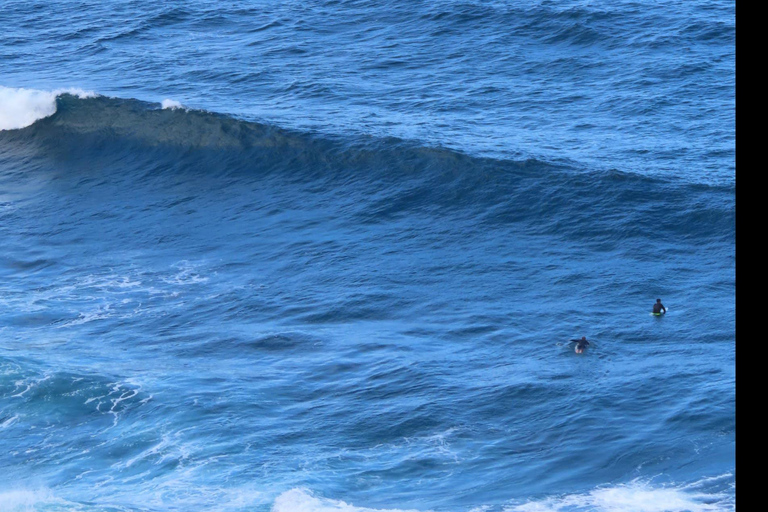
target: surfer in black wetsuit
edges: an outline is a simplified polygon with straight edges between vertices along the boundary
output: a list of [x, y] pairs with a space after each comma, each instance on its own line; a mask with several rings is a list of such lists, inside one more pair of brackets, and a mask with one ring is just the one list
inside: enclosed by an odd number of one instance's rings
[[653, 314], [657, 315], [664, 314], [666, 313], [666, 309], [663, 305], [660, 299], [657, 299], [656, 303], [653, 306]]
[[574, 339], [568, 341], [573, 342], [577, 343], [576, 344], [575, 348], [575, 352], [579, 354], [583, 353], [587, 346], [591, 344], [587, 341], [586, 337], [582, 337], [582, 338], [578, 340]]

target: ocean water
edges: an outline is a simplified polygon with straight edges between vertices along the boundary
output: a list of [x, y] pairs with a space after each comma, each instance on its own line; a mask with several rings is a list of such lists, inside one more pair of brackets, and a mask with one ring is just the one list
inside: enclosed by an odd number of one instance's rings
[[[733, 2], [526, 1], [352, 2], [12, 2], [0, 0], [0, 392], [0, 511], [517, 512], [735, 511], [735, 23]], [[584, 335], [593, 343], [579, 356], [568, 340]], [[663, 318], [649, 315], [656, 297], [670, 309]]]

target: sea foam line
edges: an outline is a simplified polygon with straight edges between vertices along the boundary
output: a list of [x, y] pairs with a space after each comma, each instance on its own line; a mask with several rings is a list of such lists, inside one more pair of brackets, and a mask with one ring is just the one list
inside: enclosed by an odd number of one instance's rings
[[296, 488], [285, 492], [278, 496], [273, 504], [271, 512], [427, 512], [425, 511], [406, 510], [392, 509], [375, 509], [355, 507], [343, 501], [316, 497], [309, 490], [302, 488]]
[[[710, 512], [728, 512], [736, 510], [733, 497], [725, 493], [690, 492], [690, 489], [703, 481], [681, 487], [667, 486], [653, 486], [649, 483], [636, 480], [627, 484], [612, 486], [600, 487], [585, 493], [550, 497], [504, 508], [504, 512]], [[704, 480], [710, 481], [723, 478], [728, 475]]]
[[[735, 501], [733, 495], [723, 492], [692, 491], [692, 489], [718, 481], [728, 481], [732, 476], [731, 472], [714, 477], [705, 478], [691, 484], [678, 486], [672, 485], [657, 486], [645, 481], [637, 480], [624, 484], [599, 487], [587, 492], [547, 497], [521, 504], [508, 504], [500, 507], [487, 505], [473, 508], [470, 512], [657, 512], [731, 512], [735, 510]], [[306, 488], [294, 488], [279, 495], [274, 501], [271, 512], [429, 512], [428, 510], [374, 509], [354, 506], [344, 501], [319, 497]]]

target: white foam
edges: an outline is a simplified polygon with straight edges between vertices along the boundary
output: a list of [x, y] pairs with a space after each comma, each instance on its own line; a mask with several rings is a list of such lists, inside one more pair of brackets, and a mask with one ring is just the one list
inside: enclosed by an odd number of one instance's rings
[[585, 494], [574, 494], [547, 498], [505, 508], [505, 512], [622, 512], [722, 512], [736, 510], [731, 496], [723, 494], [714, 494], [686, 491], [692, 486], [680, 487], [655, 487], [648, 483], [635, 481], [630, 484], [598, 488]]
[[113, 312], [110, 305], [99, 306], [97, 309], [85, 312], [80, 312], [78, 318], [58, 325], [57, 328], [64, 328], [84, 324], [93, 321], [111, 317]]
[[70, 94], [75, 95], [82, 99], [96, 96], [95, 92], [72, 88], [48, 91], [20, 88], [11, 88], [0, 86], [0, 130], [20, 129], [31, 125], [38, 120], [50, 116], [56, 112], [56, 98], [62, 94]]
[[19, 419], [19, 415], [13, 415], [15, 416], [9, 418], [2, 422], [0, 422], [0, 428], [6, 428], [10, 426], [14, 423]]
[[277, 497], [272, 507], [272, 512], [419, 512], [412, 510], [408, 511], [393, 509], [375, 509], [355, 507], [343, 501], [314, 497], [308, 489], [296, 488], [283, 493]]
[[[29, 489], [11, 490], [10, 491], [0, 492], [0, 512], [29, 512], [38, 510], [41, 505], [60, 505], [64, 503], [63, 501], [58, 499], [47, 489], [27, 490]], [[74, 510], [73, 508], [68, 510]]]
[[210, 278], [200, 275], [196, 270], [202, 265], [191, 263], [185, 260], [182, 260], [172, 266], [178, 271], [174, 276], [161, 278], [166, 284], [187, 285], [207, 282]]
[[166, 99], [162, 100], [161, 105], [163, 109], [181, 109], [185, 108], [180, 102], [170, 99]]

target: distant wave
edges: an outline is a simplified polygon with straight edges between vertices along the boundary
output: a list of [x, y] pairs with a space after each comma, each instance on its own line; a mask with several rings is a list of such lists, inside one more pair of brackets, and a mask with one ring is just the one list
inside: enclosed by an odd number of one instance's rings
[[25, 155], [32, 146], [39, 157], [56, 159], [62, 166], [69, 162], [111, 162], [122, 167], [121, 173], [144, 172], [149, 164], [158, 172], [247, 173], [299, 181], [324, 180], [329, 187], [341, 186], [350, 194], [364, 194], [370, 207], [360, 214], [360, 222], [376, 222], [402, 214], [427, 211], [466, 216], [487, 225], [523, 223], [529, 233], [617, 243], [628, 238], [702, 237], [732, 242], [735, 220], [734, 185], [704, 185], [613, 170], [603, 171], [533, 160], [515, 161], [471, 156], [457, 151], [394, 138], [331, 137], [296, 131], [186, 107], [170, 99], [158, 104], [133, 99], [111, 98], [77, 90], [43, 92], [24, 89], [3, 89], [2, 119], [10, 128], [0, 132], [0, 140], [11, 157], [17, 147]]

